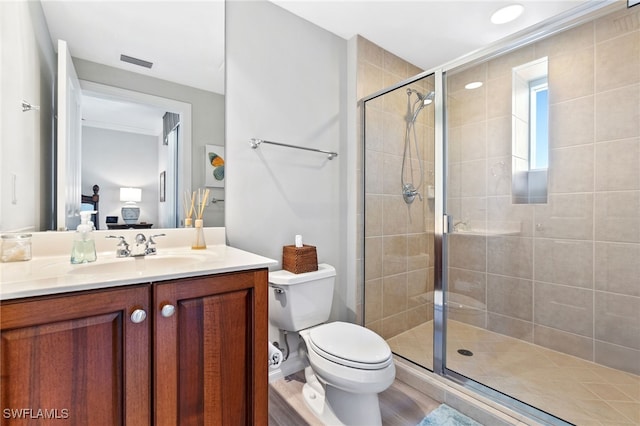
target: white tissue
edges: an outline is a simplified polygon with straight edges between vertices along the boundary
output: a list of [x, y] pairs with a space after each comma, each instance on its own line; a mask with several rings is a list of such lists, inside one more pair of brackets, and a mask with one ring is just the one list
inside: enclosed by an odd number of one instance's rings
[[268, 342], [269, 346], [269, 351], [268, 355], [269, 361], [269, 366], [271, 369], [275, 369], [279, 367], [281, 364], [283, 360], [283, 355], [281, 351], [270, 342]]
[[295, 238], [295, 245], [298, 249], [299, 248], [303, 247], [302, 238], [302, 236], [300, 235], [296, 235]]

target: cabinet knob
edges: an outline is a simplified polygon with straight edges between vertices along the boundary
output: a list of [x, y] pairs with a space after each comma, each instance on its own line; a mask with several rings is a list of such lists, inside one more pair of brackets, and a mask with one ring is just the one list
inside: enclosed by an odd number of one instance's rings
[[146, 314], [145, 310], [141, 309], [136, 309], [132, 312], [131, 317], [131, 321], [136, 324], [139, 323], [143, 322], [146, 318]]
[[162, 306], [161, 311], [161, 315], [166, 318], [171, 317], [175, 312], [175, 306], [170, 304], [166, 304]]

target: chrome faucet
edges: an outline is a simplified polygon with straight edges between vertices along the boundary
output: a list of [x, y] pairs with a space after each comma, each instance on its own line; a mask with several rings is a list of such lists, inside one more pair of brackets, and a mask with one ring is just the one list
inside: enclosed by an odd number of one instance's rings
[[150, 236], [148, 241], [144, 234], [138, 233], [135, 237], [135, 245], [134, 249], [130, 249], [130, 247], [126, 240], [123, 236], [116, 236], [110, 235], [105, 238], [116, 238], [120, 240], [116, 248], [116, 257], [120, 258], [127, 257], [143, 257], [147, 255], [155, 255], [157, 252], [155, 238], [166, 235], [165, 233]]

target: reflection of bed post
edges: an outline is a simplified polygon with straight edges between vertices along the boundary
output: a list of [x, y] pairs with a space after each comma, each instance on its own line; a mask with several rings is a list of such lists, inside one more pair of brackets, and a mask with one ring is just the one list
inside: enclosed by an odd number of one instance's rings
[[97, 184], [92, 187], [93, 195], [82, 195], [81, 203], [92, 204], [94, 209], [96, 213], [92, 215], [92, 220], [96, 229], [99, 229], [99, 195], [98, 193], [100, 188]]

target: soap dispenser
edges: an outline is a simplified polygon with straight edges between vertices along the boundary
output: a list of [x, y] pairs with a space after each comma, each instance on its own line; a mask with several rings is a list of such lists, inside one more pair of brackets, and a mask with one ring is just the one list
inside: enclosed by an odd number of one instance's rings
[[93, 262], [97, 260], [95, 245], [95, 241], [93, 235], [94, 225], [89, 219], [91, 215], [97, 213], [94, 211], [81, 211], [80, 214], [81, 218], [81, 222], [77, 229], [74, 239], [71, 255], [71, 263], [74, 264]]

